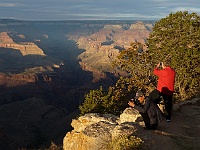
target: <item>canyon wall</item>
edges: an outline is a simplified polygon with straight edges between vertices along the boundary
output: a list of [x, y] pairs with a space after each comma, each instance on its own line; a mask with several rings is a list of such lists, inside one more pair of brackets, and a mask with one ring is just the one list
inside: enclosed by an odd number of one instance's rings
[[85, 49], [85, 52], [78, 56], [80, 60], [80, 66], [81, 64], [83, 70], [85, 70], [93, 72], [94, 81], [96, 81], [105, 76], [104, 72], [108, 72], [115, 73], [118, 71], [112, 68], [111, 69], [111, 64], [114, 59], [118, 56], [120, 51], [126, 49], [130, 48], [130, 43], [133, 42], [139, 42], [143, 44], [145, 49], [145, 43], [147, 38], [152, 30], [152, 24], [146, 24], [142, 22], [139, 21], [138, 23], [132, 24], [128, 26], [122, 25], [105, 25], [104, 28], [97, 32], [93, 34], [86, 36], [81, 36], [77, 41], [78, 47], [81, 49]]

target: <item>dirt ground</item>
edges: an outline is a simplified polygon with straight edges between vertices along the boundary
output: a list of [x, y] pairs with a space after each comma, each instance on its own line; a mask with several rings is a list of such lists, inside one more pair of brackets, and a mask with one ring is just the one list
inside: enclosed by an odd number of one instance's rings
[[200, 150], [200, 104], [188, 104], [180, 107], [180, 109], [172, 112], [172, 115], [171, 122], [166, 122], [165, 120], [160, 124], [156, 130], [144, 130], [143, 128], [142, 135], [140, 132], [140, 138], [145, 141], [143, 149], [146, 150]]

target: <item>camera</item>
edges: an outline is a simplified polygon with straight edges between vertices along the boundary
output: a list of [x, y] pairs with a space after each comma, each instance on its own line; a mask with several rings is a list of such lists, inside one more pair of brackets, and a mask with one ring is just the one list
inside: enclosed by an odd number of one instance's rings
[[162, 66], [162, 62], [160, 62], [161, 67]]
[[140, 105], [140, 104], [139, 100], [134, 98], [135, 99], [131, 99], [132, 102], [136, 105]]

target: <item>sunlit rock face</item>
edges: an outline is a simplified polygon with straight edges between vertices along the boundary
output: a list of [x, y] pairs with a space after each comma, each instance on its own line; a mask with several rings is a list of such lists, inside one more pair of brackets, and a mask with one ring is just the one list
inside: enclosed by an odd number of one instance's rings
[[38, 46], [31, 42], [16, 43], [10, 38], [6, 32], [2, 32], [1, 34], [0, 32], [0, 47], [7, 48], [11, 48], [17, 50], [19, 50], [23, 56], [28, 55], [40, 55], [44, 56], [45, 55], [42, 50], [42, 48], [41, 50]]
[[116, 57], [118, 56], [120, 51], [126, 49], [130, 48], [130, 43], [133, 42], [139, 42], [143, 44], [144, 44], [144, 49], [146, 49], [145, 42], [149, 35], [152, 30], [153, 25], [151, 24], [146, 24], [142, 22], [138, 22], [136, 23], [127, 25], [106, 25], [100, 30], [99, 31], [87, 36], [82, 36], [78, 38], [77, 43], [79, 48], [81, 49], [85, 49], [86, 51], [82, 53], [82, 54], [78, 56], [80, 60], [80, 64], [83, 70], [89, 71], [93, 72], [94, 80], [98, 80], [102, 77], [102, 73], [105, 72], [116, 72], [116, 70], [112, 69], [111, 64]]
[[[113, 140], [113, 139], [119, 135], [130, 135], [136, 131], [138, 127], [139, 122], [134, 122], [140, 117], [139, 112], [133, 109], [128, 108], [124, 110], [123, 114], [118, 117], [114, 115], [110, 114], [102, 114], [95, 113], [85, 114], [85, 115], [73, 120], [71, 124], [71, 126], [75, 129], [70, 132], [67, 133], [63, 140], [63, 149], [66, 150], [93, 150], [106, 149], [107, 144]], [[132, 120], [130, 119], [133, 118]]]

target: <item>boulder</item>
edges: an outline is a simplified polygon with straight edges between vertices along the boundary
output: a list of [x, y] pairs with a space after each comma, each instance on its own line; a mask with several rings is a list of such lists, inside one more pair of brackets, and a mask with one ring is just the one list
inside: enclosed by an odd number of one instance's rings
[[131, 108], [127, 108], [127, 110], [126, 108], [121, 116], [120, 114], [120, 118], [112, 114], [107, 114], [89, 113], [82, 116], [77, 119], [72, 120], [71, 126], [75, 129], [67, 133], [63, 140], [63, 149], [66, 150], [93, 150], [106, 149], [107, 145], [119, 135], [130, 135], [137, 131], [137, 126], [134, 125], [134, 123], [140, 115], [139, 114], [135, 109]]
[[120, 123], [129, 122], [136, 122], [137, 119], [141, 117], [141, 116], [138, 111], [139, 110], [134, 109], [130, 107], [128, 108], [126, 108], [122, 114], [120, 116]]

